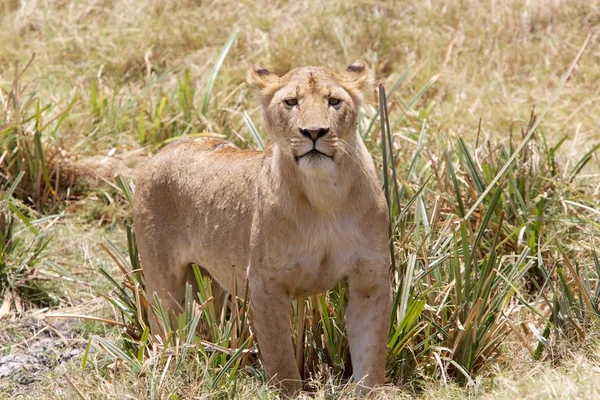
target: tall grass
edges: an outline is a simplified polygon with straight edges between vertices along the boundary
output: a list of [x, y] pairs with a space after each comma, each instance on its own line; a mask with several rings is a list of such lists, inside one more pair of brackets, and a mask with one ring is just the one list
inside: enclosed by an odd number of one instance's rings
[[52, 238], [51, 223], [59, 217], [52, 216], [34, 219], [29, 216], [31, 210], [12, 197], [19, 185], [25, 174], [21, 172], [9, 185], [0, 185], [0, 319], [13, 312], [21, 312], [32, 307], [45, 307], [58, 304], [58, 297], [54, 285], [48, 283], [49, 276], [69, 275], [65, 270], [52, 262], [45, 259], [46, 249]]
[[[16, 62], [14, 66], [14, 76], [10, 88], [0, 88], [0, 149], [0, 164], [3, 172], [0, 176], [0, 183], [17, 182], [13, 195], [31, 205], [38, 211], [52, 209], [65, 198], [72, 182], [61, 169], [63, 156], [60, 146], [61, 127], [75, 103], [73, 101], [60, 110], [51, 102], [46, 103], [39, 97], [33, 81], [23, 83], [22, 77], [34, 60], [33, 56], [21, 70]], [[23, 171], [23, 176], [16, 178]]]
[[[136, 96], [124, 96], [123, 92], [127, 90], [125, 78], [122, 71], [117, 70], [112, 80], [104, 84], [97, 78], [90, 83], [89, 104], [93, 118], [95, 132], [119, 132], [128, 131], [135, 134], [140, 145], [149, 145], [154, 151], [182, 135], [195, 136], [208, 131], [215, 135], [233, 135], [230, 119], [241, 121], [241, 113], [232, 113], [224, 107], [224, 99], [219, 105], [215, 98], [217, 94], [215, 88], [224, 60], [237, 39], [238, 33], [235, 29], [225, 42], [203, 87], [199, 81], [192, 78], [190, 70], [183, 67], [172, 67], [161, 71], [154, 68], [148, 59], [144, 82]], [[165, 90], [162, 82], [174, 75], [177, 83], [173, 89]], [[240, 88], [238, 85], [233, 91], [223, 94], [225, 101], [236, 95]]]

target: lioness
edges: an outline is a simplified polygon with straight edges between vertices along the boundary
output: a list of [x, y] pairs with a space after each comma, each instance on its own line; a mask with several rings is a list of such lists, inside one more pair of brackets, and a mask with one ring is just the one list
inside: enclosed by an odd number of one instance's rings
[[[349, 293], [346, 323], [355, 380], [360, 383], [359, 389], [364, 392], [384, 381], [386, 346], [389, 327], [391, 300], [389, 276], [388, 211], [373, 162], [356, 129], [358, 109], [365, 91], [372, 83], [367, 65], [360, 59], [340, 73], [313, 66], [296, 68], [281, 77], [259, 67], [248, 72], [248, 82], [257, 88], [269, 135], [273, 141], [265, 151], [243, 150], [219, 139], [183, 140], [169, 146], [152, 158], [138, 174], [135, 191], [134, 225], [148, 293], [156, 292], [167, 310], [180, 310], [186, 280], [191, 280], [190, 263], [202, 266], [223, 289], [230, 289], [234, 265], [238, 291], [249, 281], [249, 296], [261, 357], [267, 372], [290, 394], [301, 388], [301, 380], [295, 359], [291, 338], [289, 308], [292, 299], [327, 291], [343, 278], [347, 278]], [[156, 318], [151, 315], [151, 329], [154, 334], [162, 332]]]

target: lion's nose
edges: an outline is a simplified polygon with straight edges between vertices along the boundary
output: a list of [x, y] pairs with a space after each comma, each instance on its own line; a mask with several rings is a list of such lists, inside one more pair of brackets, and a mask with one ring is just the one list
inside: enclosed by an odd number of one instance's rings
[[310, 139], [314, 142], [315, 142], [320, 138], [324, 136], [328, 133], [330, 129], [328, 128], [311, 128], [307, 129], [300, 129], [300, 133], [304, 136]]

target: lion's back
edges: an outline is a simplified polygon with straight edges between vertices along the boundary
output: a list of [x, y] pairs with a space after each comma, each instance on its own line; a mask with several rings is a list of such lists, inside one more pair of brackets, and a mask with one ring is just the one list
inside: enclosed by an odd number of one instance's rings
[[149, 252], [152, 245], [158, 243], [167, 250], [173, 245], [188, 257], [194, 258], [190, 262], [202, 263], [207, 266], [213, 262], [225, 264], [236, 260], [229, 260], [234, 252], [247, 254], [253, 208], [253, 198], [256, 179], [259, 173], [263, 152], [250, 150], [242, 150], [227, 142], [219, 139], [194, 140], [180, 140], [166, 147], [149, 160], [137, 175], [134, 196], [134, 226], [139, 242], [145, 242]]

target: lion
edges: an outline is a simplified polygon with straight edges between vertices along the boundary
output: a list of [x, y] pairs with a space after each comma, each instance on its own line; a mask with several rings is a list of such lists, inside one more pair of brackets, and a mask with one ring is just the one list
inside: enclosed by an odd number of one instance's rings
[[[309, 66], [296, 68], [280, 77], [263, 68], [255, 67], [248, 72], [248, 83], [257, 90], [270, 140], [264, 151], [242, 150], [221, 139], [182, 140], [164, 148], [146, 163], [136, 178], [133, 221], [149, 298], [156, 292], [165, 310], [181, 310], [186, 282], [193, 280], [190, 265], [197, 264], [212, 277], [214, 294], [230, 289], [234, 273], [239, 294], [248, 285], [253, 328], [257, 336], [261, 359], [268, 375], [290, 396], [301, 389], [301, 380], [292, 345], [289, 311], [292, 299], [325, 292], [341, 280], [346, 278], [349, 289], [346, 324], [355, 381], [359, 392], [366, 393], [384, 381], [391, 304], [388, 208], [372, 158], [357, 132], [357, 114], [365, 92], [372, 87], [371, 73], [365, 61], [358, 60], [339, 74], [323, 67]], [[161, 330], [156, 317], [150, 313], [151, 333], [160, 334]]]

